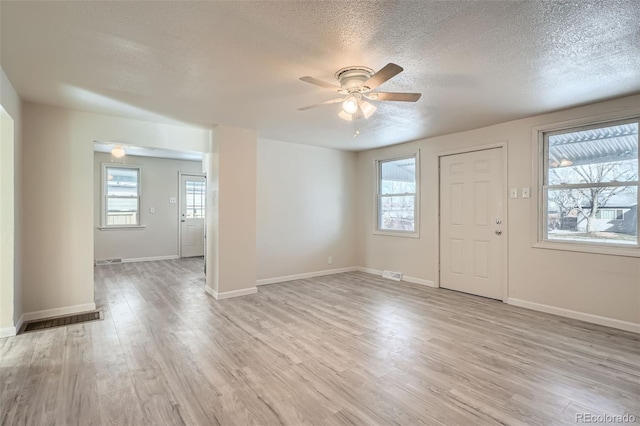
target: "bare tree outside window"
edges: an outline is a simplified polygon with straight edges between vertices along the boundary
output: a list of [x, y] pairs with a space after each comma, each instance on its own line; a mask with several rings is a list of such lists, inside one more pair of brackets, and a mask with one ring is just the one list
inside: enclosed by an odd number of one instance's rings
[[[603, 242], [627, 244], [637, 244], [638, 218], [637, 214], [638, 198], [638, 122], [632, 122], [613, 126], [609, 125], [586, 130], [563, 132], [545, 136], [545, 159], [548, 165], [543, 190], [546, 197], [547, 213], [546, 235], [548, 240], [569, 240], [585, 242]], [[602, 214], [602, 209], [614, 210], [614, 215]]]

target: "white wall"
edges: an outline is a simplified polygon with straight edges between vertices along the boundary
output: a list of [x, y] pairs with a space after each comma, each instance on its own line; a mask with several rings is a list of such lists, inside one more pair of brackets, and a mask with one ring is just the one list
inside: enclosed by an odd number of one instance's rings
[[132, 145], [206, 152], [209, 148], [210, 129], [204, 129], [154, 123], [75, 111], [25, 102], [23, 110], [23, 180], [20, 191], [24, 194], [23, 211], [23, 307], [29, 318], [86, 308], [93, 304], [94, 196], [94, 159], [93, 144], [95, 140], [120, 142]]
[[[94, 260], [115, 259], [134, 259], [156, 257], [178, 256], [179, 211], [180, 207], [178, 203], [170, 204], [169, 197], [179, 198], [178, 172], [202, 173], [202, 162], [126, 155], [126, 165], [141, 165], [141, 185], [142, 191], [140, 212], [143, 229], [126, 229], [100, 230], [101, 222], [101, 185], [102, 163], [111, 163], [111, 154], [95, 152], [94, 157]], [[148, 212], [152, 206], [155, 210], [154, 215]]]
[[[358, 241], [359, 247], [357, 263], [367, 268], [396, 270], [417, 278], [438, 282], [437, 254], [438, 212], [438, 152], [508, 141], [508, 187], [532, 187], [531, 199], [508, 199], [508, 266], [509, 298], [626, 322], [626, 326], [640, 323], [640, 258], [570, 252], [533, 248], [532, 230], [537, 219], [534, 214], [537, 200], [537, 183], [532, 181], [532, 139], [533, 128], [540, 125], [599, 115], [640, 106], [640, 96], [633, 96], [505, 123], [471, 131], [432, 138], [386, 148], [358, 153], [358, 181], [359, 203]], [[421, 235], [420, 239], [373, 235], [375, 212], [374, 204], [375, 184], [374, 158], [408, 152], [420, 148], [421, 162], [421, 197], [420, 222]]]
[[21, 259], [20, 252], [21, 220], [21, 196], [19, 191], [21, 167], [22, 113], [21, 101], [4, 71], [0, 67], [0, 105], [3, 109], [0, 119], [1, 134], [0, 159], [0, 303], [0, 336], [16, 334], [15, 328], [22, 314], [22, 290], [20, 270]]
[[[258, 280], [356, 266], [355, 216], [356, 202], [356, 153], [269, 140], [260, 139], [258, 143], [257, 180], [257, 272]], [[326, 260], [331, 255], [334, 264], [329, 265]]]
[[206, 290], [218, 299], [256, 293], [256, 164], [257, 138], [256, 131], [220, 125], [212, 130], [212, 148], [207, 167], [207, 223], [206, 236], [207, 240], [206, 259], [207, 265]]

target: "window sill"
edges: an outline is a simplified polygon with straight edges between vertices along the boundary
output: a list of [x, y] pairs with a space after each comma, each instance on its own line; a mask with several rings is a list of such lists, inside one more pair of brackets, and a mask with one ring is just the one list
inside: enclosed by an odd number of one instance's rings
[[98, 227], [99, 230], [104, 231], [109, 231], [130, 230], [141, 230], [146, 228], [146, 226], [142, 225], [136, 225], [134, 226], [115, 226], [103, 227], [105, 226]]
[[626, 247], [618, 245], [614, 246], [593, 243], [589, 244], [582, 243], [562, 242], [554, 242], [545, 240], [538, 242], [533, 245], [533, 248], [577, 252], [596, 254], [607, 255], [630, 257], [640, 257], [640, 249], [637, 245]]
[[419, 232], [405, 232], [391, 231], [375, 230], [372, 235], [387, 236], [397, 237], [412, 238], [416, 238], [414, 239], [420, 238]]

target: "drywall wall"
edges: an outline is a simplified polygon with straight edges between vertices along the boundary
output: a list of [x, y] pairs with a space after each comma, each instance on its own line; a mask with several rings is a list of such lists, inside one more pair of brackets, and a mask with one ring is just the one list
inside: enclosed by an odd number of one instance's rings
[[[634, 324], [640, 324], [640, 258], [571, 252], [534, 248], [533, 230], [536, 226], [537, 188], [532, 176], [534, 126], [596, 116], [640, 107], [640, 96], [632, 96], [501, 124], [466, 132], [447, 135], [365, 152], [358, 153], [358, 265], [377, 270], [389, 269], [403, 272], [407, 275], [438, 283], [437, 245], [438, 223], [438, 153], [461, 148], [469, 148], [506, 141], [508, 148], [508, 187], [532, 187], [531, 199], [508, 199], [508, 268], [509, 299], [514, 302], [521, 301], [607, 318]], [[421, 234], [419, 239], [374, 235], [375, 213], [375, 180], [374, 159], [413, 151], [420, 148], [421, 187], [420, 226]]]
[[94, 159], [93, 144], [95, 140], [119, 142], [132, 145], [205, 152], [209, 149], [210, 129], [154, 123], [75, 111], [26, 102], [23, 106], [23, 162], [21, 191], [24, 195], [23, 210], [23, 307], [29, 318], [84, 309], [94, 304], [93, 275], [94, 225]]
[[[202, 162], [126, 155], [126, 164], [141, 166], [141, 185], [142, 191], [140, 212], [143, 229], [124, 229], [100, 230], [102, 205], [101, 190], [102, 163], [111, 164], [111, 154], [95, 152], [94, 157], [94, 260], [115, 259], [137, 259], [178, 256], [179, 212], [179, 191], [178, 172], [187, 172], [201, 174]], [[170, 197], [175, 197], [176, 203], [170, 204]], [[155, 213], [149, 213], [153, 206]]]
[[[257, 161], [257, 275], [259, 281], [274, 278], [356, 266], [355, 259], [356, 159], [356, 153], [263, 139], [259, 139]], [[328, 264], [328, 257], [332, 257], [332, 264]]]
[[22, 290], [20, 270], [21, 257], [20, 252], [21, 218], [20, 193], [16, 189], [20, 183], [21, 133], [22, 126], [21, 101], [4, 71], [0, 68], [0, 171], [0, 337], [15, 334], [22, 312]]
[[220, 125], [214, 128], [212, 132], [211, 154], [208, 159], [207, 186], [207, 229], [206, 261], [207, 265], [206, 290], [218, 299], [256, 293], [256, 172], [257, 138], [255, 131]]

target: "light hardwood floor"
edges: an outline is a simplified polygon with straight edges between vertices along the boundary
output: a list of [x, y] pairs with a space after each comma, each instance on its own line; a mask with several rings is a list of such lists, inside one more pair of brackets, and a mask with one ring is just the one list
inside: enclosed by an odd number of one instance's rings
[[101, 266], [95, 269], [97, 306], [105, 312], [105, 320], [0, 339], [0, 420], [2, 424], [117, 425], [197, 424], [202, 425], [346, 425], [387, 425], [574, 424], [578, 413], [621, 415], [628, 412], [640, 419], [640, 335], [543, 314], [468, 295], [385, 280], [375, 276], [355, 272], [260, 287], [258, 294], [218, 302], [205, 293], [201, 259], [182, 260]]

